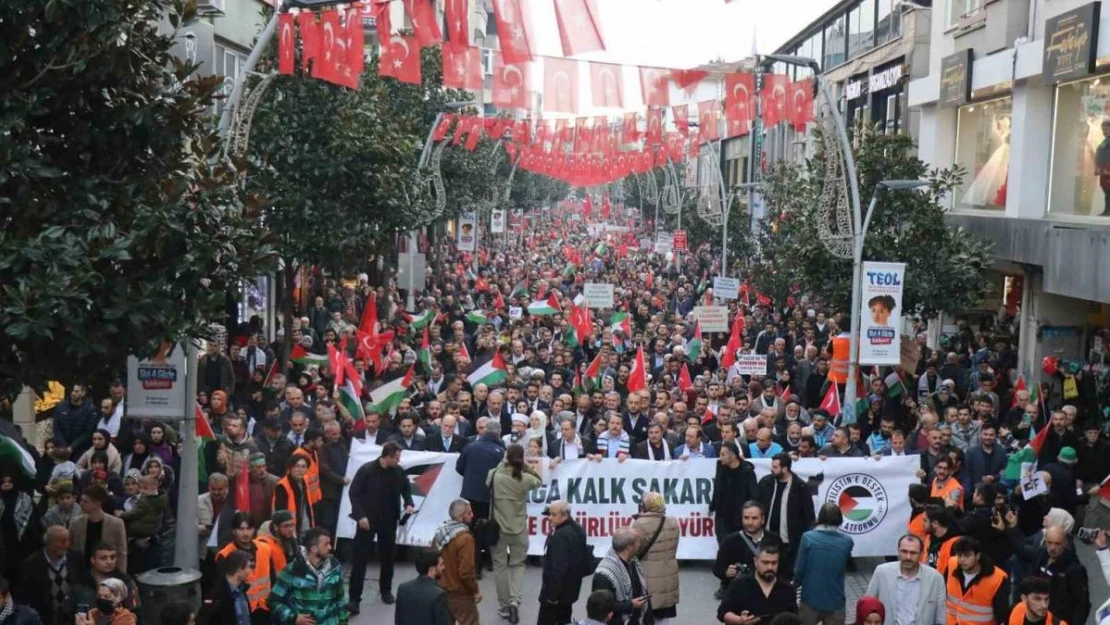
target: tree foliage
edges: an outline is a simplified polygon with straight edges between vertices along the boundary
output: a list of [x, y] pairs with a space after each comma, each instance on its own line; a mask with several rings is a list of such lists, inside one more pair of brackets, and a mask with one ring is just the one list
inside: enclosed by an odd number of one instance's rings
[[47, 380], [73, 381], [97, 377], [122, 364], [129, 352], [152, 353], [159, 342], [203, 333], [210, 321], [221, 320], [227, 289], [268, 269], [273, 256], [258, 222], [261, 201], [240, 191], [235, 170], [215, 161], [218, 145], [210, 112], [222, 81], [219, 77], [200, 78], [171, 54], [172, 37], [158, 30], [164, 16], [175, 26], [192, 17], [193, 9], [178, 0], [88, 0], [84, 2], [8, 0], [0, 4], [0, 221], [0, 375], [9, 394], [25, 383], [42, 389]]
[[[917, 156], [912, 138], [901, 134], [887, 135], [871, 127], [861, 126], [856, 129], [854, 150], [864, 214], [876, 185], [883, 180], [927, 180], [929, 185], [918, 190], [886, 191], [880, 194], [864, 245], [863, 260], [903, 262], [907, 264], [903, 312], [932, 319], [942, 311], [972, 308], [984, 296], [985, 284], [981, 274], [992, 258], [992, 245], [962, 228], [949, 226], [944, 219], [943, 198], [957, 189], [963, 173], [957, 169], [929, 169]], [[837, 308], [847, 308], [851, 290], [852, 262], [830, 254], [819, 237], [824, 172], [828, 155], [820, 148], [814, 158], [801, 166], [784, 161], [768, 171], [762, 191], [769, 212], [759, 235], [760, 248], [752, 275], [756, 288], [780, 300], [800, 292], [810, 292], [827, 299]]]

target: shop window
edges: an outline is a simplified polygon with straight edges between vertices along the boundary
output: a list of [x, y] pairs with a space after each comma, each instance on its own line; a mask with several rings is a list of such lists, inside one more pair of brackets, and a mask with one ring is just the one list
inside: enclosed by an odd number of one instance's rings
[[948, 26], [952, 27], [958, 25], [963, 18], [983, 8], [985, 0], [948, 0]]
[[1056, 95], [1049, 205], [1049, 212], [1056, 215], [1110, 216], [1110, 81], [1106, 78], [1095, 79], [1062, 85], [1057, 88]]
[[895, 94], [886, 97], [885, 101], [884, 130], [886, 134], [895, 134], [899, 132], [898, 124], [899, 102], [899, 95]]
[[955, 207], [962, 209], [987, 209], [1002, 210], [1005, 206], [1010, 145], [1012, 99], [1006, 98], [964, 106], [959, 109], [957, 133], [956, 163], [964, 169], [965, 174], [963, 182], [953, 197]]

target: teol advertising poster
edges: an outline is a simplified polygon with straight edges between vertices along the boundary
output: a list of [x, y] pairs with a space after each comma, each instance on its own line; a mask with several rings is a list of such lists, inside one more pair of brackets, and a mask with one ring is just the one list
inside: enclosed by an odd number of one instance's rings
[[459, 216], [457, 238], [457, 247], [459, 251], [475, 252], [476, 247], [476, 229], [477, 231], [476, 217], [474, 213], [466, 213]]
[[862, 268], [862, 285], [859, 363], [871, 365], [899, 365], [901, 361], [900, 334], [905, 263], [864, 262]]

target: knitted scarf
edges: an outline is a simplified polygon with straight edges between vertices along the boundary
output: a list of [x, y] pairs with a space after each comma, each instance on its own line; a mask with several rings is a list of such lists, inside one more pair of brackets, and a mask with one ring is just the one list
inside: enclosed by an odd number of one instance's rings
[[[634, 598], [632, 582], [625, 564], [615, 552], [611, 551], [601, 560], [594, 574], [600, 575], [609, 580], [615, 590], [615, 600], [620, 601], [629, 601]], [[632, 558], [631, 563], [642, 584], [644, 595], [648, 594], [647, 581], [646, 577], [638, 559]], [[643, 623], [643, 618], [650, 606], [650, 602], [646, 602], [639, 610], [640, 614], [639, 622]]]

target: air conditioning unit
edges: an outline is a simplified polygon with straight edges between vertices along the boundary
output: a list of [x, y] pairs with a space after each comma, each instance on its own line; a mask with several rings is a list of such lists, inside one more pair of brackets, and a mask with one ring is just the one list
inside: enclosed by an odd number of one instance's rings
[[223, 16], [226, 11], [226, 0], [197, 0], [197, 14], [203, 16]]

